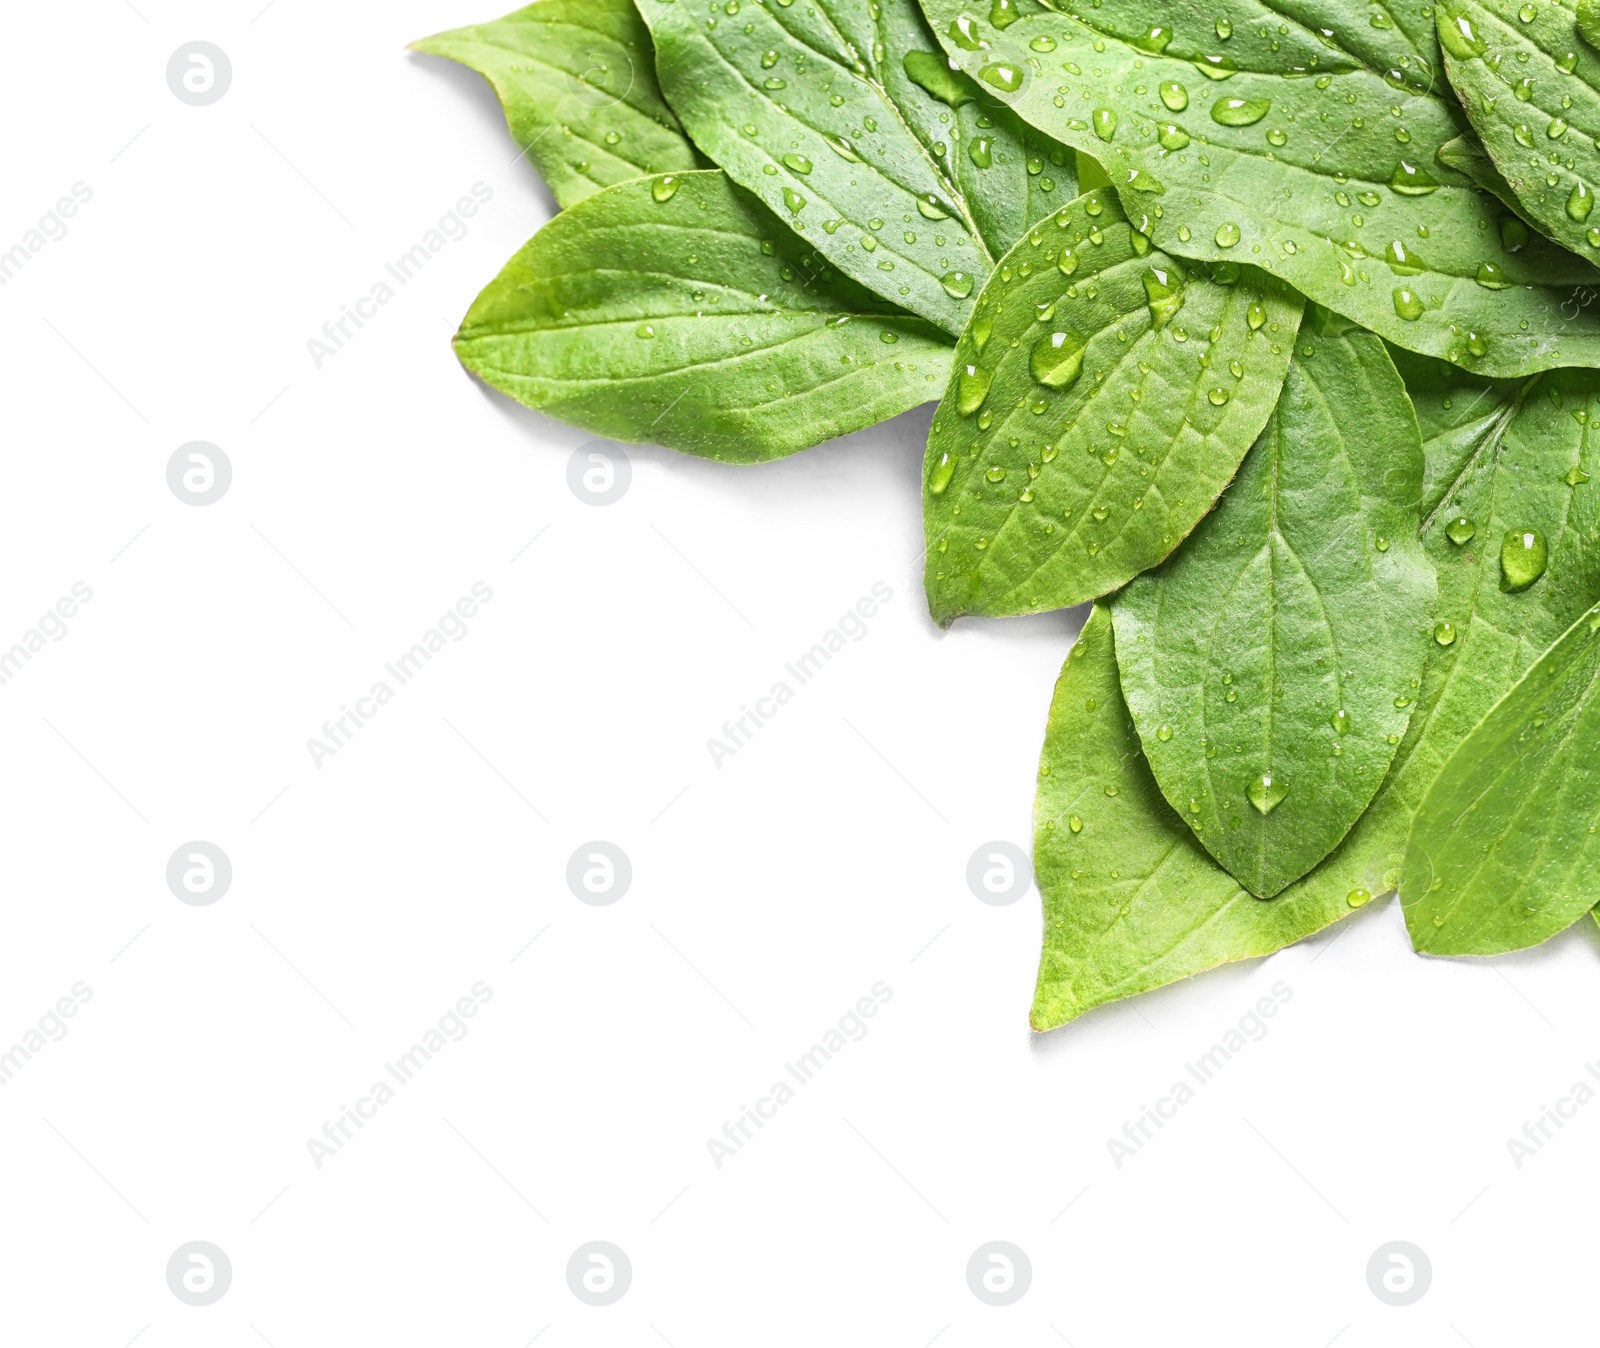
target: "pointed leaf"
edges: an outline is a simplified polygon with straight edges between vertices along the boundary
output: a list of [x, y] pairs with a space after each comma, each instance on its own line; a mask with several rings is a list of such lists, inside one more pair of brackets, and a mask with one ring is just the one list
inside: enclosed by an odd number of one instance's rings
[[647, 174], [694, 169], [697, 157], [659, 91], [649, 33], [630, 0], [539, 0], [498, 20], [442, 33], [411, 44], [417, 50], [451, 59], [480, 72], [493, 87], [503, 107], [512, 137], [544, 176], [559, 206], [568, 207], [610, 184]]
[[[1600, 596], [1600, 499], [1588, 475], [1600, 473], [1588, 422], [1600, 413], [1600, 375], [1558, 370], [1522, 382], [1489, 384], [1418, 367], [1405, 371], [1429, 445], [1430, 475], [1423, 507], [1435, 530], [1460, 540], [1439, 556], [1440, 614], [1452, 620], [1455, 639], [1447, 649], [1451, 670], [1435, 717], [1449, 726], [1436, 737], [1441, 765], [1450, 758], [1446, 778], [1459, 772], [1453, 756], [1481, 720], [1545, 649]], [[1447, 854], [1438, 842], [1438, 821], [1429, 825], [1412, 851], [1420, 869], [1408, 872], [1401, 893], [1413, 946], [1430, 954], [1484, 954], [1534, 943], [1537, 923], [1556, 920], [1542, 904], [1500, 927], [1456, 906], [1464, 894], [1491, 895], [1505, 877], [1486, 875], [1465, 892], [1455, 868], [1484, 860], [1477, 848], [1492, 837], [1487, 824], [1461, 857]], [[1535, 534], [1547, 561], [1542, 574], [1531, 576], [1537, 551], [1521, 545], [1525, 534]], [[1430, 888], [1442, 868], [1451, 872], [1448, 890]]]
[[964, 613], [997, 616], [1065, 607], [1106, 593], [1165, 558], [1209, 509], [1268, 418], [1284, 377], [1302, 308], [1299, 297], [1253, 268], [1227, 268], [1219, 285], [1204, 264], [1179, 263], [1154, 250], [1128, 224], [1113, 193], [1101, 188], [1072, 202], [1015, 247], [989, 282], [958, 348], [956, 370], [932, 426], [925, 473], [926, 587], [932, 616], [943, 626]]
[[1131, 583], [1112, 603], [1122, 685], [1148, 761], [1164, 795], [1212, 855], [1251, 893], [1267, 899], [1310, 870], [1336, 847], [1378, 791], [1409, 721], [1430, 636], [1437, 584], [1417, 534], [1423, 471], [1421, 436], [1406, 390], [1380, 338], [1333, 319], [1330, 332], [1303, 331], [1273, 416], [1216, 508], [1168, 563]]
[[[1600, 376], [1568, 370], [1525, 381], [1492, 383], [1402, 352], [1395, 357], [1418, 409], [1427, 466], [1422, 509], [1424, 546], [1439, 575], [1437, 618], [1453, 641], [1430, 641], [1412, 719], [1381, 789], [1340, 846], [1316, 868], [1269, 901], [1254, 900], [1215, 864], [1160, 794], [1125, 709], [1114, 661], [1109, 614], [1092, 619], [1066, 662], [1053, 704], [1041, 767], [1035, 831], [1035, 874], [1045, 904], [1046, 932], [1032, 1021], [1040, 1030], [1065, 1022], [1102, 1003], [1151, 989], [1229, 961], [1267, 954], [1324, 927], [1399, 883], [1410, 820], [1449, 755], [1540, 651], [1586, 609], [1600, 586], [1600, 502], [1563, 480], [1588, 449], [1574, 411], [1600, 415]], [[1552, 560], [1547, 577], [1519, 594], [1505, 594], [1498, 585], [1501, 508], [1547, 530]], [[1470, 534], [1458, 522], [1470, 515], [1478, 532]], [[1418, 924], [1407, 909], [1415, 943]]]
[[689, 4], [642, 0], [640, 8], [655, 37], [662, 86], [693, 138], [738, 184], [753, 192], [842, 271], [881, 295], [958, 334], [976, 290], [1025, 226], [1074, 194], [1076, 181], [1068, 151], [1035, 130], [1024, 132], [1017, 118], [943, 59], [913, 0], [808, 0], [807, 4], [749, 4], [733, 13], [706, 13]]
[[1585, 613], [1535, 664], [1458, 747], [1431, 788], [1413, 824], [1406, 852], [1404, 892], [1417, 895], [1411, 906], [1420, 949], [1431, 954], [1494, 954], [1536, 945], [1572, 924], [1600, 900], [1600, 682], [1600, 609]]
[[1435, 9], [1445, 69], [1478, 135], [1524, 211], [1548, 235], [1590, 259], [1600, 250], [1600, 215], [1590, 219], [1600, 181], [1600, 153], [1593, 138], [1600, 125], [1600, 54], [1581, 37], [1574, 11], [1547, 0], [1447, 0]]
[[1098, 606], [1069, 655], [1057, 684], [1042, 756], [1035, 816], [1034, 871], [1045, 906], [1045, 932], [1031, 1022], [1038, 1031], [1061, 1025], [1104, 1003], [1154, 989], [1225, 963], [1270, 954], [1339, 920], [1391, 886], [1405, 838], [1406, 814], [1374, 805], [1327, 862], [1268, 902], [1255, 899], [1216, 864], [1166, 802], [1149, 770], [1119, 687], [1110, 614]]
[[950, 346], [939, 330], [882, 302], [836, 273], [716, 170], [633, 180], [607, 189], [550, 221], [476, 299], [455, 340], [458, 357], [478, 377], [523, 402], [606, 436], [661, 444], [707, 458], [743, 463], [772, 459], [888, 418], [936, 396], [947, 376]]
[[1077, 18], [1035, 7], [1002, 28], [973, 17], [963, 0], [923, 0], [926, 12], [951, 58], [982, 81], [1004, 85], [1003, 99], [1039, 129], [1101, 159], [1132, 213], [1150, 212], [1154, 244], [1178, 256], [1245, 261], [1271, 271], [1317, 302], [1406, 348], [1447, 358], [1488, 375], [1516, 375], [1560, 365], [1600, 366], [1600, 318], [1590, 309], [1570, 318], [1561, 308], [1575, 285], [1600, 284], [1593, 266], [1538, 238], [1462, 174], [1436, 162], [1436, 151], [1465, 130], [1464, 114], [1436, 84], [1437, 40], [1420, 14], [1372, 10], [1354, 0], [1316, 0], [1310, 7], [1225, 0], [1201, 14], [1189, 9], [1155, 27], [1143, 0], [1107, 0]]

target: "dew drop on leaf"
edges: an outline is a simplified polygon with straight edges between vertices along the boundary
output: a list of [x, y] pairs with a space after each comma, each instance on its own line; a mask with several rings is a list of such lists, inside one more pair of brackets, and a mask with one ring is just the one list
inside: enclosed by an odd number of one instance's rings
[[1053, 332], [1040, 339], [1033, 348], [1029, 361], [1030, 372], [1036, 381], [1049, 388], [1064, 389], [1074, 384], [1081, 374], [1086, 342], [1075, 331]]
[[1544, 575], [1548, 564], [1548, 548], [1543, 536], [1538, 530], [1512, 530], [1505, 535], [1501, 552], [1501, 588], [1508, 593], [1520, 592], [1530, 587]]
[[1271, 813], [1287, 795], [1287, 788], [1276, 782], [1270, 773], [1266, 773], [1250, 781], [1246, 788], [1245, 794], [1251, 805], [1263, 816]]
[[670, 200], [680, 188], [680, 180], [677, 176], [668, 174], [657, 178], [653, 182], [651, 188], [651, 194], [654, 200], [659, 203], [664, 203]]
[[945, 274], [941, 279], [941, 285], [948, 294], [954, 298], [961, 299], [965, 298], [971, 294], [974, 287], [974, 280], [971, 275], [960, 271], [953, 271]]
[[1171, 111], [1182, 111], [1187, 108], [1189, 101], [1189, 95], [1184, 85], [1176, 81], [1164, 81], [1159, 86], [1159, 96], [1163, 104]]
[[1436, 643], [1441, 646], [1446, 647], [1453, 645], [1456, 640], [1457, 634], [1455, 626], [1447, 620], [1441, 620], [1433, 627], [1433, 636]]
[[1238, 225], [1230, 222], [1225, 222], [1217, 227], [1214, 237], [1217, 246], [1226, 248], [1236, 246], [1241, 238], [1241, 232]]
[[1458, 516], [1450, 521], [1446, 526], [1445, 532], [1450, 542], [1458, 546], [1463, 546], [1475, 536], [1476, 526], [1473, 520], [1464, 516]]
[[967, 364], [960, 371], [957, 381], [957, 409], [963, 415], [970, 415], [978, 410], [987, 397], [993, 378], [993, 372], [973, 364]]
[[1267, 115], [1271, 105], [1269, 100], [1231, 97], [1218, 99], [1213, 102], [1211, 109], [1212, 120], [1223, 126], [1240, 127], [1253, 125]]

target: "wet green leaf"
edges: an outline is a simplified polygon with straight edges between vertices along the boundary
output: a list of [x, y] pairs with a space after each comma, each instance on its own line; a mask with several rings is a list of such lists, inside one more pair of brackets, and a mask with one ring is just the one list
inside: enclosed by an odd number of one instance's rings
[[1269, 954], [1326, 927], [1390, 888], [1404, 843], [1408, 815], [1382, 799], [1367, 811], [1332, 857], [1270, 901], [1256, 900], [1213, 860], [1162, 796], [1145, 759], [1119, 687], [1110, 614], [1097, 606], [1069, 656], [1057, 683], [1042, 755], [1035, 815], [1034, 870], [1044, 903], [1045, 931], [1031, 1023], [1039, 1031], [1061, 1025], [1104, 1003], [1160, 987], [1225, 963]]
[[958, 334], [992, 266], [1030, 223], [1076, 193], [1071, 152], [1023, 123], [997, 101], [997, 89], [952, 70], [912, 0], [809, 0], [804, 4], [747, 4], [731, 12], [646, 0], [641, 9], [655, 37], [662, 86], [696, 143], [834, 265], [874, 292]]
[[1433, 625], [1435, 576], [1417, 535], [1424, 463], [1418, 421], [1383, 341], [1364, 330], [1321, 331], [1309, 316], [1274, 413], [1216, 508], [1166, 564], [1130, 583], [1112, 603], [1122, 687], [1161, 791], [1211, 854], [1252, 894], [1268, 899], [1315, 866], [1336, 847], [1377, 792], [1409, 722]]
[[471, 372], [519, 401], [606, 436], [659, 443], [699, 456], [733, 462], [770, 460], [885, 419], [936, 396], [947, 377], [951, 347], [937, 328], [893, 308], [841, 276], [715, 170], [637, 179], [613, 186], [555, 217], [523, 248], [475, 301], [456, 338], [456, 353]]
[[[1590, 454], [1586, 418], [1600, 414], [1600, 376], [1566, 370], [1521, 381], [1487, 382], [1433, 360], [1394, 355], [1416, 405], [1424, 440], [1423, 541], [1440, 581], [1435, 623], [1449, 623], [1454, 640], [1430, 642], [1410, 722], [1381, 790], [1338, 848], [1316, 868], [1268, 902], [1254, 899], [1212, 860], [1159, 791], [1121, 697], [1108, 615], [1098, 611], [1064, 666], [1050, 714], [1036, 804], [1035, 873], [1045, 905], [1046, 931], [1032, 1022], [1041, 1029], [1064, 1023], [1099, 1004], [1152, 989], [1226, 962], [1267, 954], [1323, 928], [1399, 884], [1410, 821], [1448, 756], [1542, 650], [1587, 608], [1600, 587], [1600, 505], [1565, 480]], [[1526, 591], [1510, 595], [1499, 587], [1499, 546], [1512, 516], [1545, 532], [1550, 544], [1549, 574]], [[1435, 933], [1430, 917], [1406, 911], [1415, 943], [1419, 920]]]
[[1594, 138], [1600, 127], [1600, 54], [1581, 36], [1574, 11], [1550, 0], [1447, 0], [1436, 9], [1445, 69], [1485, 149], [1527, 215], [1547, 234], [1585, 257], [1600, 256], [1600, 215], [1593, 215], [1594, 193], [1600, 186], [1600, 154]]
[[[952, 59], [972, 73], [1000, 67], [1017, 73], [1016, 87], [1001, 97], [1034, 126], [1098, 157], [1125, 199], [1155, 216], [1152, 240], [1171, 254], [1248, 262], [1280, 276], [1312, 299], [1408, 349], [1447, 358], [1484, 374], [1514, 376], [1560, 365], [1600, 366], [1600, 318], [1587, 308], [1570, 317], [1561, 310], [1576, 286], [1600, 283], [1594, 267], [1539, 238], [1463, 174], [1437, 161], [1437, 151], [1466, 130], [1465, 116], [1440, 84], [1433, 21], [1418, 12], [1375, 11], [1352, 0], [1319, 0], [1310, 7], [1246, 5], [1240, 0], [1171, 17], [1165, 43], [1148, 40], [1151, 12], [1140, 0], [1107, 0], [1072, 17], [1033, 6], [1003, 29], [989, 24], [959, 0], [923, 0], [926, 13]], [[965, 19], [979, 46], [970, 51], [950, 37], [950, 25]], [[1214, 25], [1219, 16], [1231, 20], [1232, 37], [1220, 41]], [[1482, 274], [1510, 287], [1490, 290], [1478, 282]], [[1032, 50], [1039, 37], [1054, 44], [1047, 56]]]
[[924, 475], [924, 517], [928, 545], [925, 579], [931, 614], [943, 626], [962, 614], [1006, 615], [1064, 607], [1107, 593], [1166, 557], [1209, 509], [1268, 418], [1283, 380], [1301, 313], [1300, 298], [1253, 268], [1233, 268], [1219, 285], [1204, 264], [1178, 262], [1153, 249], [1129, 224], [1113, 193], [1100, 188], [1035, 227], [1005, 259], [985, 289], [958, 346], [955, 370], [931, 429]]
[[545, 178], [559, 206], [568, 207], [606, 186], [645, 174], [694, 169], [698, 159], [658, 88], [650, 35], [630, 0], [539, 0], [498, 20], [443, 33], [412, 43], [413, 49], [454, 60], [481, 73], [493, 87], [503, 107], [512, 137]]
[[1407, 848], [1404, 886], [1419, 950], [1426, 953], [1489, 955], [1536, 945], [1570, 925], [1600, 901], [1600, 699], [1600, 607], [1583, 615], [1524, 675], [1457, 748], [1434, 783], [1414, 821]]
[[[1438, 718], [1448, 720], [1450, 734], [1435, 737], [1443, 801], [1478, 752], [1466, 750], [1475, 728], [1543, 652], [1600, 597], [1600, 504], [1589, 478], [1600, 469], [1588, 422], [1600, 413], [1600, 376], [1580, 371], [1555, 371], [1524, 381], [1487, 384], [1434, 368], [1405, 370], [1428, 445], [1430, 475], [1424, 507], [1435, 528], [1454, 541], [1435, 553], [1441, 589], [1440, 611], [1459, 633], [1448, 650], [1450, 677], [1441, 691]], [[1463, 853], [1440, 845], [1443, 806], [1430, 805], [1409, 859], [1402, 895], [1413, 945], [1426, 954], [1484, 954], [1534, 943], [1560, 927], [1530, 934], [1558, 917], [1560, 909], [1527, 899], [1526, 874], [1514, 885], [1511, 876], [1478, 850], [1490, 838], [1489, 825], [1461, 824], [1474, 832]], [[1544, 546], [1545, 568], [1534, 581], [1518, 589], [1506, 573], [1507, 547], [1514, 567], [1527, 555], [1521, 542], [1530, 533]], [[1562, 841], [1579, 847], [1587, 838], [1568, 829]], [[1534, 914], [1496, 910], [1519, 903]], [[1505, 854], [1508, 860], [1520, 844], [1512, 841]], [[1447, 887], [1431, 888], [1442, 874]], [[1468, 873], [1486, 859], [1483, 873]]]

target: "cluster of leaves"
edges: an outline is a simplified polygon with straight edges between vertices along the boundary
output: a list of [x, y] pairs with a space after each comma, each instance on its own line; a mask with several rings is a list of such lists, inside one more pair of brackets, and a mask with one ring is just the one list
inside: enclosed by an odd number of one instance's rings
[[1600, 215], [1600, 0], [1441, 0], [1408, 8], [1373, 0], [1177, 0], [1155, 25], [1145, 1], [882, 0], [540, 0], [507, 18], [416, 44], [480, 70], [498, 91], [511, 131], [563, 207], [475, 301], [455, 342], [466, 367], [508, 394], [594, 431], [734, 463], [766, 461], [874, 423], [939, 395], [923, 471], [928, 607], [938, 623], [1095, 604], [1055, 688], [1039, 775], [1034, 855], [1046, 933], [1032, 1018], [1039, 1029], [1225, 962], [1271, 953], [1398, 889], [1414, 948], [1428, 954], [1494, 954], [1543, 942], [1600, 903], [1600, 484], [1588, 438], [1600, 406]]

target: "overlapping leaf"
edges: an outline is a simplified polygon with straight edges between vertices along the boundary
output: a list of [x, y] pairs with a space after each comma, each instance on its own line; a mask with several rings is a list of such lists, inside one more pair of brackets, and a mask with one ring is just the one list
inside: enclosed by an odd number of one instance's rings
[[1581, 35], [1574, 10], [1547, 0], [1447, 0], [1435, 10], [1447, 74], [1492, 161], [1529, 217], [1553, 238], [1585, 256], [1594, 257], [1600, 248], [1600, 216], [1591, 217], [1600, 180], [1600, 55]]
[[512, 137], [545, 178], [559, 206], [568, 207], [608, 185], [646, 174], [681, 171], [697, 167], [696, 154], [660, 93], [649, 35], [631, 0], [540, 0], [493, 22], [449, 31], [412, 43], [414, 49], [455, 60], [483, 74], [501, 101]]
[[1132, 582], [1112, 603], [1122, 687], [1151, 769], [1164, 795], [1212, 855], [1252, 894], [1268, 899], [1315, 866], [1338, 844], [1377, 792], [1408, 724], [1431, 627], [1436, 583], [1418, 536], [1423, 467], [1420, 433], [1406, 390], [1380, 338], [1337, 321], [1308, 319], [1273, 416], [1216, 508], [1169, 562]]
[[[1399, 352], [1395, 357], [1417, 406], [1424, 442], [1423, 542], [1440, 580], [1436, 622], [1408, 726], [1383, 787], [1338, 848], [1324, 862], [1269, 901], [1255, 900], [1212, 860], [1159, 792], [1124, 704], [1113, 657], [1110, 617], [1097, 614], [1078, 641], [1058, 683], [1041, 764], [1035, 835], [1035, 874], [1045, 903], [1046, 929], [1032, 1023], [1042, 1029], [1061, 1024], [1104, 1002], [1146, 991], [1229, 961], [1265, 954], [1312, 934], [1399, 883], [1412, 816], [1448, 757], [1547, 644], [1588, 607], [1600, 584], [1600, 508], [1573, 471], [1586, 449], [1587, 425], [1572, 414], [1600, 414], [1600, 376], [1572, 370], [1521, 381], [1490, 382]], [[1500, 589], [1500, 547], [1510, 515], [1546, 532], [1551, 561], [1545, 578], [1517, 594]], [[1407, 920], [1419, 950], [1443, 930], [1407, 896]]]
[[1409, 349], [1450, 359], [1487, 375], [1516, 375], [1561, 365], [1600, 366], [1600, 319], [1587, 309], [1572, 319], [1560, 310], [1574, 287], [1600, 281], [1592, 266], [1543, 240], [1435, 154], [1465, 130], [1464, 114], [1438, 85], [1436, 40], [1422, 15], [1335, 0], [1295, 6], [1235, 0], [1153, 16], [1142, 0], [1108, 0], [1073, 17], [1018, 0], [995, 9], [1001, 27], [961, 0], [923, 0], [925, 12], [953, 60], [997, 92], [1032, 125], [1101, 159], [1126, 200], [1152, 216], [1152, 240], [1170, 253], [1204, 259], [1235, 259], [1272, 271], [1315, 301]]
[[699, 456], [733, 462], [765, 461], [875, 423], [936, 396], [947, 376], [950, 346], [937, 328], [893, 308], [841, 276], [715, 170], [626, 181], [606, 189], [553, 219], [519, 252], [473, 304], [456, 338], [456, 351], [468, 370], [518, 400], [606, 436], [655, 442]]
[[[1447, 716], [1451, 734], [1436, 737], [1434, 776], [1484, 716], [1546, 649], [1600, 597], [1600, 500], [1588, 475], [1600, 473], [1589, 418], [1600, 415], [1600, 374], [1560, 370], [1515, 383], [1486, 384], [1414, 365], [1405, 371], [1428, 443], [1430, 474], [1424, 505], [1434, 530], [1453, 540], [1445, 553], [1433, 548], [1441, 589], [1440, 611], [1452, 620], [1449, 677], [1438, 695], [1440, 719]], [[1492, 839], [1486, 828], [1459, 858], [1436, 846], [1437, 822], [1427, 827], [1417, 846], [1436, 857], [1413, 873], [1409, 866], [1401, 892], [1413, 945], [1421, 952], [1436, 954], [1490, 953], [1523, 945], [1514, 912], [1486, 921], [1462, 900], [1490, 907], [1516, 902], [1511, 892], [1467, 883], [1454, 869], [1483, 860], [1477, 848]], [[1432, 888], [1443, 867], [1453, 872], [1444, 887]]]
[[1429, 953], [1490, 954], [1533, 946], [1562, 930], [1600, 902], [1600, 674], [1600, 607], [1588, 611], [1523, 677], [1459, 746], [1423, 801], [1408, 840], [1404, 889], [1420, 896], [1413, 906], [1418, 919], [1437, 924], [1436, 935], [1427, 942]]
[[661, 84], [696, 144], [843, 272], [880, 295], [958, 334], [971, 307], [971, 297], [1026, 225], [1075, 195], [1070, 152], [1037, 131], [1025, 131], [1014, 115], [943, 59], [913, 0], [779, 0], [710, 12], [685, 0], [642, 0], [640, 9], [655, 36]]
[[1174, 262], [1132, 229], [1110, 190], [1099, 189], [1080, 198], [1037, 227], [1008, 254], [986, 288], [958, 348], [955, 372], [930, 432], [924, 490], [929, 610], [942, 625], [963, 614], [1005, 615], [1063, 607], [1105, 594], [1165, 558], [1207, 512], [1265, 423], [1282, 385], [1301, 312], [1300, 298], [1254, 268], [1223, 268], [1219, 284], [1209, 266]]

